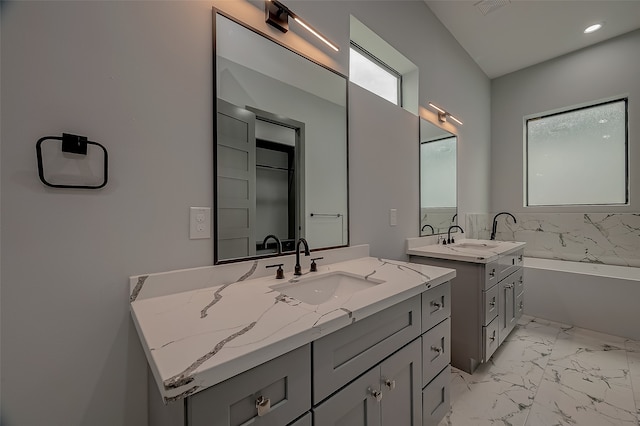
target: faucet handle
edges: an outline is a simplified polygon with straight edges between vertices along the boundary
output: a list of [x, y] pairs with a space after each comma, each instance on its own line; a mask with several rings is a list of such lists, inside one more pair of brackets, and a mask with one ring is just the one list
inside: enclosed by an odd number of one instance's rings
[[278, 267], [277, 271], [276, 272], [276, 279], [284, 279], [284, 271], [282, 267], [283, 265], [282, 263], [280, 264], [267, 265], [266, 268]]
[[313, 258], [311, 259], [310, 272], [317, 272], [317, 265], [315, 261], [323, 259], [323, 257], [319, 257], [317, 258]]

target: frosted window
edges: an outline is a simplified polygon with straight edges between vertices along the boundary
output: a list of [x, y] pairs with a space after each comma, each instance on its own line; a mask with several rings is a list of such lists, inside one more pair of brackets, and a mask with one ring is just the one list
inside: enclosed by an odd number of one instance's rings
[[393, 73], [352, 47], [350, 49], [350, 60], [349, 77], [350, 81], [368, 90], [393, 103], [399, 106], [399, 76]]
[[624, 99], [580, 109], [527, 120], [527, 205], [532, 206], [557, 205], [600, 205], [623, 204], [628, 203], [627, 178], [627, 99]]

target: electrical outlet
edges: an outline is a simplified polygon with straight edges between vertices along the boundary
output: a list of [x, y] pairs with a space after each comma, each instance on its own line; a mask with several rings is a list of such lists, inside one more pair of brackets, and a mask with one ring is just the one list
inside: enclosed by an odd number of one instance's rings
[[190, 207], [190, 239], [204, 239], [211, 238], [211, 209], [208, 207]]
[[397, 209], [390, 209], [389, 217], [390, 225], [391, 226], [396, 226], [397, 224]]

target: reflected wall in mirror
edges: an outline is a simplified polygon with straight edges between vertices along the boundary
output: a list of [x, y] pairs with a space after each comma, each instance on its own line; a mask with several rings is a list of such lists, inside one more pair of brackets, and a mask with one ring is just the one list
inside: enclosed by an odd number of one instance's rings
[[348, 246], [347, 139], [347, 78], [317, 64], [214, 10], [215, 94], [217, 100], [215, 146], [215, 263], [277, 253], [275, 239], [266, 237], [274, 234], [282, 243], [283, 251], [295, 250], [295, 241], [301, 237], [307, 238], [310, 248]]
[[457, 170], [456, 165], [457, 137], [424, 119], [420, 117], [420, 236], [446, 233], [451, 225], [457, 225], [457, 195], [456, 178]]

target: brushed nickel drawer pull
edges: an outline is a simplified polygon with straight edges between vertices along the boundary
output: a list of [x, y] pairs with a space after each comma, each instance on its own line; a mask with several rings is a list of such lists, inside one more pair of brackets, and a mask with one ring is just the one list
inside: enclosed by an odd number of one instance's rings
[[491, 337], [488, 339], [492, 341], [492, 342], [495, 341], [496, 337], [495, 334], [496, 336], [496, 331], [494, 330]]
[[432, 350], [438, 353], [439, 354], [443, 352], [443, 348], [435, 346], [431, 346], [431, 350]]
[[371, 395], [372, 396], [379, 402], [381, 401], [383, 396], [381, 392], [378, 390], [374, 390], [370, 388], [369, 387], [369, 391]]
[[443, 308], [441, 303], [435, 301], [431, 301], [431, 305], [439, 309]]
[[389, 379], [385, 380], [385, 385], [391, 390], [395, 389], [396, 385], [396, 384], [395, 380], [394, 380]]
[[261, 396], [256, 399], [255, 404], [256, 407], [258, 411], [258, 416], [261, 417], [269, 413], [271, 407], [270, 406], [270, 399]]

